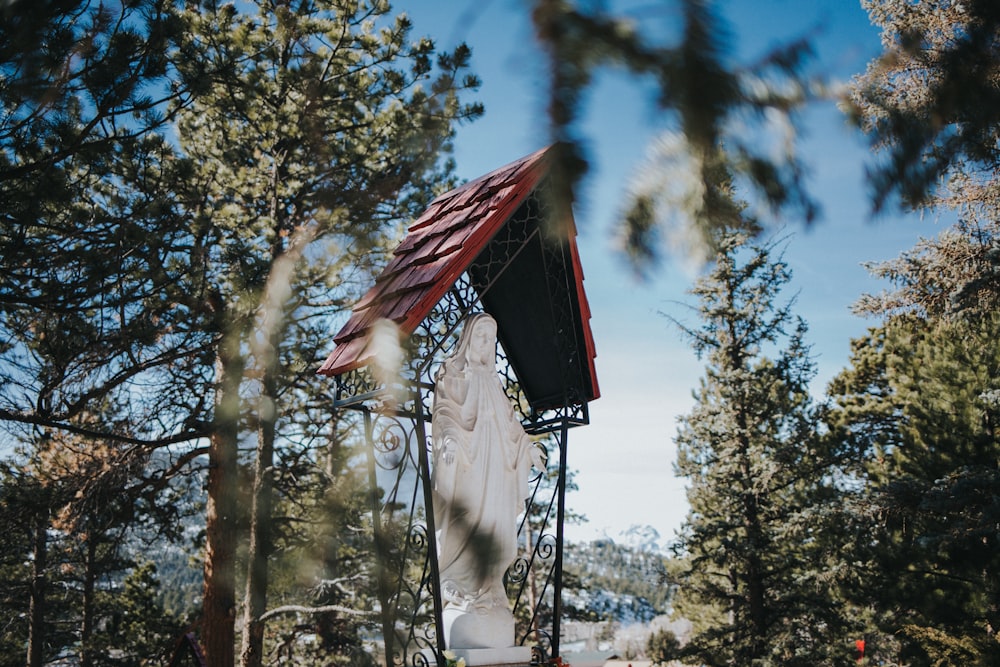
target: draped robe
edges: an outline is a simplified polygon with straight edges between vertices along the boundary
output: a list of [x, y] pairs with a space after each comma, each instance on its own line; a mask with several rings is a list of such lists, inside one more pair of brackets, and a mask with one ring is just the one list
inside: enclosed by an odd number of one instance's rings
[[[529, 441], [496, 374], [494, 357], [486, 364], [467, 358], [459, 363], [445, 363], [436, 381], [432, 426], [433, 454], [433, 510], [438, 539], [439, 569], [444, 603], [466, 609], [483, 609], [508, 605], [502, 581], [504, 573], [517, 554], [516, 520], [528, 495], [528, 478], [532, 464], [541, 467], [540, 451]], [[483, 323], [473, 320], [466, 325], [467, 329]], [[464, 350], [460, 340], [459, 355]]]

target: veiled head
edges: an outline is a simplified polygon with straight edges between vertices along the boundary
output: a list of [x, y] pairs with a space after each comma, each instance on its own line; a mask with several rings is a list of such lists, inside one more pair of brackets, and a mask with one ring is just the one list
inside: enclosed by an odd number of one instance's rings
[[497, 325], [495, 319], [487, 313], [479, 313], [469, 318], [465, 325], [454, 352], [446, 362], [446, 365], [453, 364], [462, 369], [468, 365], [477, 366], [486, 365], [493, 369], [495, 362], [497, 339]]

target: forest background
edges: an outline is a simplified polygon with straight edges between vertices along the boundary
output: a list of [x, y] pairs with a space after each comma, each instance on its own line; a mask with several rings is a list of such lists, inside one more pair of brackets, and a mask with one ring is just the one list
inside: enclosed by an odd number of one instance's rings
[[[381, 3], [63, 2], [2, 5], [2, 282], [0, 286], [0, 412], [6, 436], [2, 494], [3, 659], [13, 664], [140, 664], [164, 659], [178, 634], [193, 627], [212, 665], [361, 660], [372, 548], [362, 538], [364, 484], [351, 468], [351, 439], [329, 415], [330, 387], [312, 377], [333, 326], [379, 266], [408, 220], [455, 180], [449, 156], [456, 126], [482, 115], [466, 45], [440, 51]], [[750, 62], [727, 48], [730, 25], [715, 5], [691, 0], [671, 7], [674, 31], [659, 32], [616, 12], [544, 0], [530, 6], [532, 24], [547, 60], [548, 139], [556, 142], [555, 176], [567, 206], [579, 192], [588, 157], [581, 99], [603, 68], [636, 76], [669, 134], [622, 208], [620, 238], [639, 273], [664, 253], [661, 237], [680, 233], [686, 253], [706, 261], [692, 292], [693, 316], [676, 321], [706, 371], [677, 435], [677, 471], [687, 479], [688, 515], [656, 577], [673, 610], [694, 623], [683, 645], [659, 638], [660, 658], [712, 665], [850, 663], [864, 638], [867, 660], [916, 665], [996, 664], [1000, 623], [996, 336], [997, 9], [988, 2], [866, 2], [872, 22], [882, 31], [884, 52], [843, 91], [809, 68], [810, 37], [782, 43]], [[858, 305], [879, 318], [822, 397], [814, 397], [807, 328], [782, 290], [791, 278], [779, 243], [768, 239], [775, 220], [808, 225], [818, 213], [793, 132], [806, 105], [834, 99], [878, 154], [867, 175], [873, 209], [943, 213], [955, 226], [876, 269], [893, 288]], [[178, 585], [164, 586], [144, 546], [196, 559], [199, 595], [177, 599]]]

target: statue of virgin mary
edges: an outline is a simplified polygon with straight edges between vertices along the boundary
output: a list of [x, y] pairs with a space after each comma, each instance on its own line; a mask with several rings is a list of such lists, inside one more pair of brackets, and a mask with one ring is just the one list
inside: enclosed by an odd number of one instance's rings
[[433, 464], [432, 476], [434, 517], [437, 534], [439, 571], [445, 618], [445, 637], [448, 648], [493, 648], [514, 646], [514, 623], [503, 583], [503, 575], [517, 554], [516, 518], [524, 511], [531, 466], [542, 467], [541, 452], [530, 442], [503, 389], [496, 368], [497, 323], [489, 314], [476, 314], [467, 322], [454, 352], [444, 362], [436, 377], [432, 418]]

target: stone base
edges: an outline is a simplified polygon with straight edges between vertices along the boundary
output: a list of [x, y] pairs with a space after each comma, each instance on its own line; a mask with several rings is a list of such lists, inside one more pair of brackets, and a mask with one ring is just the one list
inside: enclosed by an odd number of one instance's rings
[[515, 625], [513, 615], [507, 606], [498, 606], [465, 610], [446, 606], [442, 615], [445, 644], [452, 651], [471, 649], [504, 649], [514, 646]]
[[526, 646], [513, 646], [515, 647], [476, 649], [450, 649], [459, 659], [464, 657], [467, 667], [488, 667], [504, 665], [529, 665], [531, 661], [531, 648]]
[[[529, 667], [532, 656], [531, 648], [526, 646], [516, 646], [514, 647], [479, 649], [449, 649], [456, 657], [464, 659], [467, 667]], [[433, 651], [429, 650], [421, 651], [430, 667], [436, 667], [436, 659]]]

